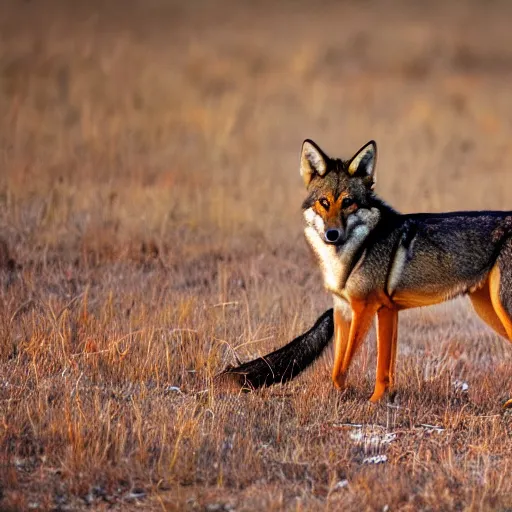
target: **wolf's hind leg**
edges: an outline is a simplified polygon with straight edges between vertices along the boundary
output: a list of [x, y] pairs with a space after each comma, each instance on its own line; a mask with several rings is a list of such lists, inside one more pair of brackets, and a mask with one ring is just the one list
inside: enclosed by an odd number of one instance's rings
[[481, 319], [503, 337], [508, 338], [507, 333], [503, 324], [498, 315], [497, 315], [492, 303], [490, 291], [490, 280], [486, 280], [484, 286], [473, 292], [469, 295], [469, 297], [476, 312]]
[[[489, 279], [489, 288], [493, 307], [497, 315], [502, 323], [509, 341], [512, 341], [512, 239], [509, 239], [503, 247], [496, 264], [491, 271]], [[512, 407], [512, 398], [503, 405], [507, 408]]]
[[494, 266], [490, 273], [489, 282], [489, 289], [492, 305], [497, 316], [501, 322], [505, 332], [504, 336], [510, 341], [512, 341], [512, 267], [505, 270], [498, 260], [498, 264]]

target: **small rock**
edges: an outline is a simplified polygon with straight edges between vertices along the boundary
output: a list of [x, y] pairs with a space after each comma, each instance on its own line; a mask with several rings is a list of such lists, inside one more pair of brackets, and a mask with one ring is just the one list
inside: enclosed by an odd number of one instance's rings
[[363, 464], [378, 464], [387, 462], [388, 458], [386, 455], [378, 455], [374, 456], [368, 457], [362, 460]]
[[339, 481], [334, 485], [333, 490], [333, 491], [337, 491], [347, 487], [349, 484], [348, 480], [346, 479], [344, 479]]

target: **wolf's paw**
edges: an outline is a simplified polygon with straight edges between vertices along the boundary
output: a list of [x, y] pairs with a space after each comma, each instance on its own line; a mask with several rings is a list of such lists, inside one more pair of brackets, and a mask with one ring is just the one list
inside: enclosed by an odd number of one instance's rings
[[384, 394], [384, 391], [380, 392], [374, 392], [368, 401], [374, 404], [378, 403], [382, 398]]
[[338, 375], [333, 374], [332, 377], [333, 383], [336, 388], [337, 389], [341, 391], [345, 390], [347, 386], [346, 383], [346, 375], [342, 374], [336, 374]]
[[376, 403], [382, 400], [385, 395], [389, 402], [393, 403], [397, 392], [393, 388], [393, 384], [388, 380], [386, 379], [380, 382], [377, 382], [373, 393], [369, 400], [372, 403]]

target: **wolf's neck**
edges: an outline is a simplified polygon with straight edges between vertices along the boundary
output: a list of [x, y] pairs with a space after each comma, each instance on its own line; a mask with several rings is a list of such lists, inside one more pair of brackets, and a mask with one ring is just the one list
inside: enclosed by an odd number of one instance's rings
[[396, 218], [401, 216], [401, 214], [381, 198], [375, 194], [373, 194], [370, 199], [369, 204], [370, 202], [370, 207], [376, 208], [380, 211], [381, 215], [381, 221], [388, 221]]

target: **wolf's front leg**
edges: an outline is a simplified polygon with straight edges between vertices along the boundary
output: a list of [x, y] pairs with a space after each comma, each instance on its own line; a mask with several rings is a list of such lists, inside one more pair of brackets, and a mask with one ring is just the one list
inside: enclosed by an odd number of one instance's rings
[[350, 308], [345, 301], [334, 295], [333, 297], [334, 301], [334, 362], [332, 376], [334, 385], [339, 389], [343, 389], [345, 386], [345, 379], [341, 377], [339, 370], [341, 367], [345, 354], [350, 331], [351, 317]]
[[376, 402], [381, 399], [385, 392], [392, 389], [394, 384], [394, 378], [397, 344], [398, 310], [394, 308], [390, 308], [383, 306], [377, 311], [377, 343], [378, 347], [377, 356], [377, 361], [376, 380], [374, 392], [369, 401]]
[[355, 354], [365, 338], [371, 325], [371, 323], [380, 305], [376, 302], [368, 302], [364, 300], [351, 301], [352, 317], [348, 338], [344, 352], [344, 356], [341, 364], [334, 365], [333, 370], [333, 380], [337, 385], [337, 387], [344, 385], [350, 365]]

